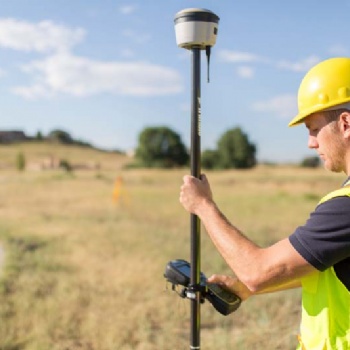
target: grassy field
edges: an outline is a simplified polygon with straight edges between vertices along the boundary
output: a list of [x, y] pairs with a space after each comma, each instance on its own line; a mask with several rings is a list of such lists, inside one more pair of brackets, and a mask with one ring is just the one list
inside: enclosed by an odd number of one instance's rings
[[[178, 195], [182, 177], [188, 170], [126, 170], [122, 167], [128, 160], [122, 156], [84, 149], [49, 145], [32, 144], [0, 147], [0, 241], [5, 252], [5, 261], [0, 276], [0, 350], [180, 350], [189, 348], [189, 302], [180, 298], [166, 285], [163, 274], [166, 263], [173, 258], [189, 258], [189, 215], [185, 213], [178, 202]], [[287, 167], [261, 167], [248, 171], [209, 172], [208, 176], [217, 202], [227, 216], [251, 238], [264, 247], [292, 233], [296, 226], [303, 224], [321, 196], [342, 183], [342, 176], [328, 173], [322, 169], [312, 170]], [[234, 314], [226, 317], [219, 315], [207, 302], [201, 307], [202, 325], [201, 333], [202, 349], [295, 349], [300, 313], [300, 290], [294, 290], [251, 298]], [[63, 157], [73, 164], [98, 164], [98, 167], [68, 173], [58, 169], [41, 171], [33, 170], [18, 173], [14, 166], [17, 152], [24, 152], [28, 164], [48, 156]], [[202, 268], [208, 276], [214, 273], [231, 273], [202, 229]], [[123, 180], [119, 201], [113, 201], [112, 195], [115, 181], [120, 176]]]

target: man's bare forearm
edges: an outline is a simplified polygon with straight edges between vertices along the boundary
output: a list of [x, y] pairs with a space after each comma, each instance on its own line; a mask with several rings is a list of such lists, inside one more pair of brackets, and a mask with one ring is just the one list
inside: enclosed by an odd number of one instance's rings
[[300, 285], [298, 271], [292, 271], [288, 269], [288, 265], [283, 263], [277, 256], [272, 255], [278, 252], [280, 256], [281, 253], [277, 248], [271, 247], [267, 250], [258, 246], [245, 236], [240, 230], [230, 223], [226, 217], [221, 212], [213, 201], [208, 201], [201, 206], [197, 214], [205, 227], [207, 232], [220, 253], [241, 282], [246, 285], [253, 294], [257, 294], [292, 288], [294, 288]]

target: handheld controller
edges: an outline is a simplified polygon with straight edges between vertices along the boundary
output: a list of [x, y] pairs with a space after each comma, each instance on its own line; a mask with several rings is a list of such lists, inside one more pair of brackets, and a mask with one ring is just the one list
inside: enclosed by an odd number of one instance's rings
[[[241, 299], [233, 293], [229, 292], [218, 285], [219, 284], [208, 283], [205, 275], [201, 271], [200, 278], [200, 286], [203, 291], [203, 295], [213, 306], [217, 311], [223, 315], [227, 315], [237, 310], [241, 303]], [[190, 285], [190, 275], [191, 269], [190, 264], [185, 260], [177, 259], [169, 262], [166, 267], [164, 276], [173, 286], [180, 285], [185, 287], [182, 296], [184, 297], [188, 297], [188, 289]]]

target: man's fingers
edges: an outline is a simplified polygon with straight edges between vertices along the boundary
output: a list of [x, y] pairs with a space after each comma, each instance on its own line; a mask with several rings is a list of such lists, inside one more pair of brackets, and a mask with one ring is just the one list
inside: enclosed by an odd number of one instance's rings
[[189, 175], [184, 175], [183, 177], [183, 181], [184, 183], [188, 183], [192, 181], [194, 178], [193, 176]]
[[205, 174], [201, 174], [199, 178], [199, 179], [191, 175], [184, 175], [183, 177], [183, 181], [184, 183], [188, 183], [194, 181], [199, 180], [203, 182], [208, 183], [208, 182], [207, 178]]
[[228, 276], [213, 274], [215, 275], [213, 275], [208, 278], [208, 282], [211, 283], [222, 284], [226, 284], [229, 278], [228, 277]]

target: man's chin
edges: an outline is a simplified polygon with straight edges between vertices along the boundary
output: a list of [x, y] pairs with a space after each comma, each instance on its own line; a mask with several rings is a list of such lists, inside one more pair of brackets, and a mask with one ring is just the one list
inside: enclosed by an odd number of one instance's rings
[[325, 169], [332, 172], [336, 173], [340, 173], [344, 170], [337, 167], [333, 164], [331, 162], [327, 162], [327, 160], [323, 160], [323, 164]]
[[327, 159], [322, 158], [321, 159], [323, 163], [324, 168], [329, 171], [333, 171], [332, 172], [334, 171], [331, 163], [326, 160]]

